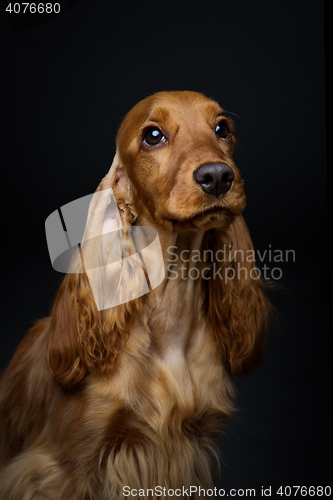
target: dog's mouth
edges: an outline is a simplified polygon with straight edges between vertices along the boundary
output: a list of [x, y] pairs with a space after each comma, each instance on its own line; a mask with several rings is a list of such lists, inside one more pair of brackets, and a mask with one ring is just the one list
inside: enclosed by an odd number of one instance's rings
[[225, 207], [219, 206], [215, 206], [202, 209], [200, 211], [196, 211], [192, 217], [192, 223], [196, 226], [201, 225], [206, 223], [210, 224], [216, 222], [220, 222], [230, 215], [230, 211]]
[[224, 226], [226, 224], [227, 224], [230, 218], [230, 214], [229, 210], [224, 207], [218, 206], [214, 206], [198, 211], [192, 218], [192, 224], [198, 228], [202, 228], [206, 227], [208, 228]]
[[182, 231], [188, 229], [200, 229], [204, 230], [228, 226], [233, 218], [233, 215], [229, 208], [218, 206], [213, 206], [197, 211], [190, 217], [180, 219], [166, 218], [164, 220], [171, 231], [174, 232]]
[[200, 212], [195, 213], [193, 219], [200, 217], [204, 217], [212, 215], [220, 215], [226, 212], [226, 209], [220, 206], [214, 206], [198, 211]]
[[212, 205], [196, 210], [192, 216], [192, 220], [196, 226], [196, 221], [210, 221], [212, 222], [225, 220], [241, 214], [246, 206], [244, 193], [235, 194], [234, 192], [232, 199], [226, 197], [221, 201], [217, 204]]
[[208, 229], [228, 226], [233, 218], [241, 213], [245, 207], [245, 198], [242, 192], [230, 199], [225, 197], [221, 200], [215, 200], [215, 203], [199, 203], [193, 203], [191, 211], [186, 212], [185, 208], [189, 208], [188, 204], [183, 202], [182, 211], [184, 213], [174, 214], [170, 211], [162, 218], [171, 226], [172, 231], [176, 231], [188, 229]]

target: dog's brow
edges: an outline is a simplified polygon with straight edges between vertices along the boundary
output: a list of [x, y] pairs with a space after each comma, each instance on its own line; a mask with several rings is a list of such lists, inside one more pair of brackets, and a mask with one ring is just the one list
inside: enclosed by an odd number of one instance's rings
[[206, 109], [208, 113], [213, 115], [214, 117], [218, 116], [223, 115], [223, 110], [217, 103], [213, 102], [208, 102], [206, 106]]
[[168, 109], [166, 108], [158, 107], [160, 108], [155, 108], [151, 113], [148, 118], [149, 121], [154, 121], [158, 123], [166, 123], [168, 120], [170, 116], [170, 113]]

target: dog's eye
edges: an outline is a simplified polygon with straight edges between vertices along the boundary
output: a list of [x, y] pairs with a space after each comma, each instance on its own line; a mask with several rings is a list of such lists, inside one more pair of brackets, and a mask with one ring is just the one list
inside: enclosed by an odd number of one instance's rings
[[226, 139], [229, 137], [230, 133], [229, 129], [227, 125], [224, 121], [222, 121], [218, 123], [215, 128], [215, 132], [219, 138]]
[[151, 127], [146, 131], [144, 135], [143, 140], [147, 145], [151, 146], [156, 145], [162, 141], [165, 137], [161, 131], [157, 128], [155, 127]]

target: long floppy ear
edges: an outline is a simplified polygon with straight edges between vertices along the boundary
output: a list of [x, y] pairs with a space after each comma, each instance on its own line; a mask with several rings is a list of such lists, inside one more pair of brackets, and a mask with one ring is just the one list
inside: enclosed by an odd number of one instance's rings
[[264, 286], [255, 267], [253, 246], [247, 226], [242, 216], [237, 216], [227, 230], [214, 230], [210, 240], [210, 244], [217, 259], [218, 271], [215, 270], [214, 278], [208, 281], [208, 297], [207, 310], [208, 320], [225, 354], [226, 360], [231, 372], [237, 376], [243, 376], [256, 370], [262, 362], [271, 308], [270, 304], [263, 291]]
[[106, 176], [102, 180], [96, 191], [105, 190], [111, 188], [116, 202], [121, 214], [122, 221], [125, 226], [129, 226], [136, 222], [137, 215], [134, 206], [132, 189], [133, 189], [129, 180], [125, 169], [121, 162], [119, 154], [117, 150], [110, 169]]
[[[121, 228], [131, 223], [133, 215], [129, 207], [129, 188], [125, 171], [120, 165], [117, 153], [109, 171], [102, 180], [95, 193], [89, 206], [87, 221], [82, 243], [71, 264], [70, 271], [63, 280], [54, 302], [49, 333], [46, 348], [46, 357], [48, 366], [56, 382], [68, 389], [80, 384], [88, 373], [94, 371], [103, 374], [109, 373], [115, 362], [118, 353], [123, 350], [129, 335], [129, 330], [135, 319], [139, 317], [141, 297], [112, 307], [100, 305], [107, 295], [109, 288], [105, 291], [106, 279], [112, 282], [119, 267], [115, 256], [122, 257], [121, 242], [118, 237]], [[113, 206], [110, 201], [112, 191], [121, 207], [121, 219], [113, 198]], [[104, 272], [97, 273], [99, 264]]]

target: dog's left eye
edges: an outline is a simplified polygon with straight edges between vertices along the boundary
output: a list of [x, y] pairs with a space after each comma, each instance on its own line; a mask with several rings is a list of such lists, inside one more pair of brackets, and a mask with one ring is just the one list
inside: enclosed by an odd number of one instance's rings
[[162, 132], [158, 128], [154, 127], [150, 127], [145, 133], [143, 138], [143, 142], [150, 146], [156, 145], [166, 138], [165, 137]]
[[215, 128], [215, 132], [219, 138], [226, 139], [229, 137], [230, 133], [229, 129], [227, 125], [224, 121], [222, 121], [218, 123]]

